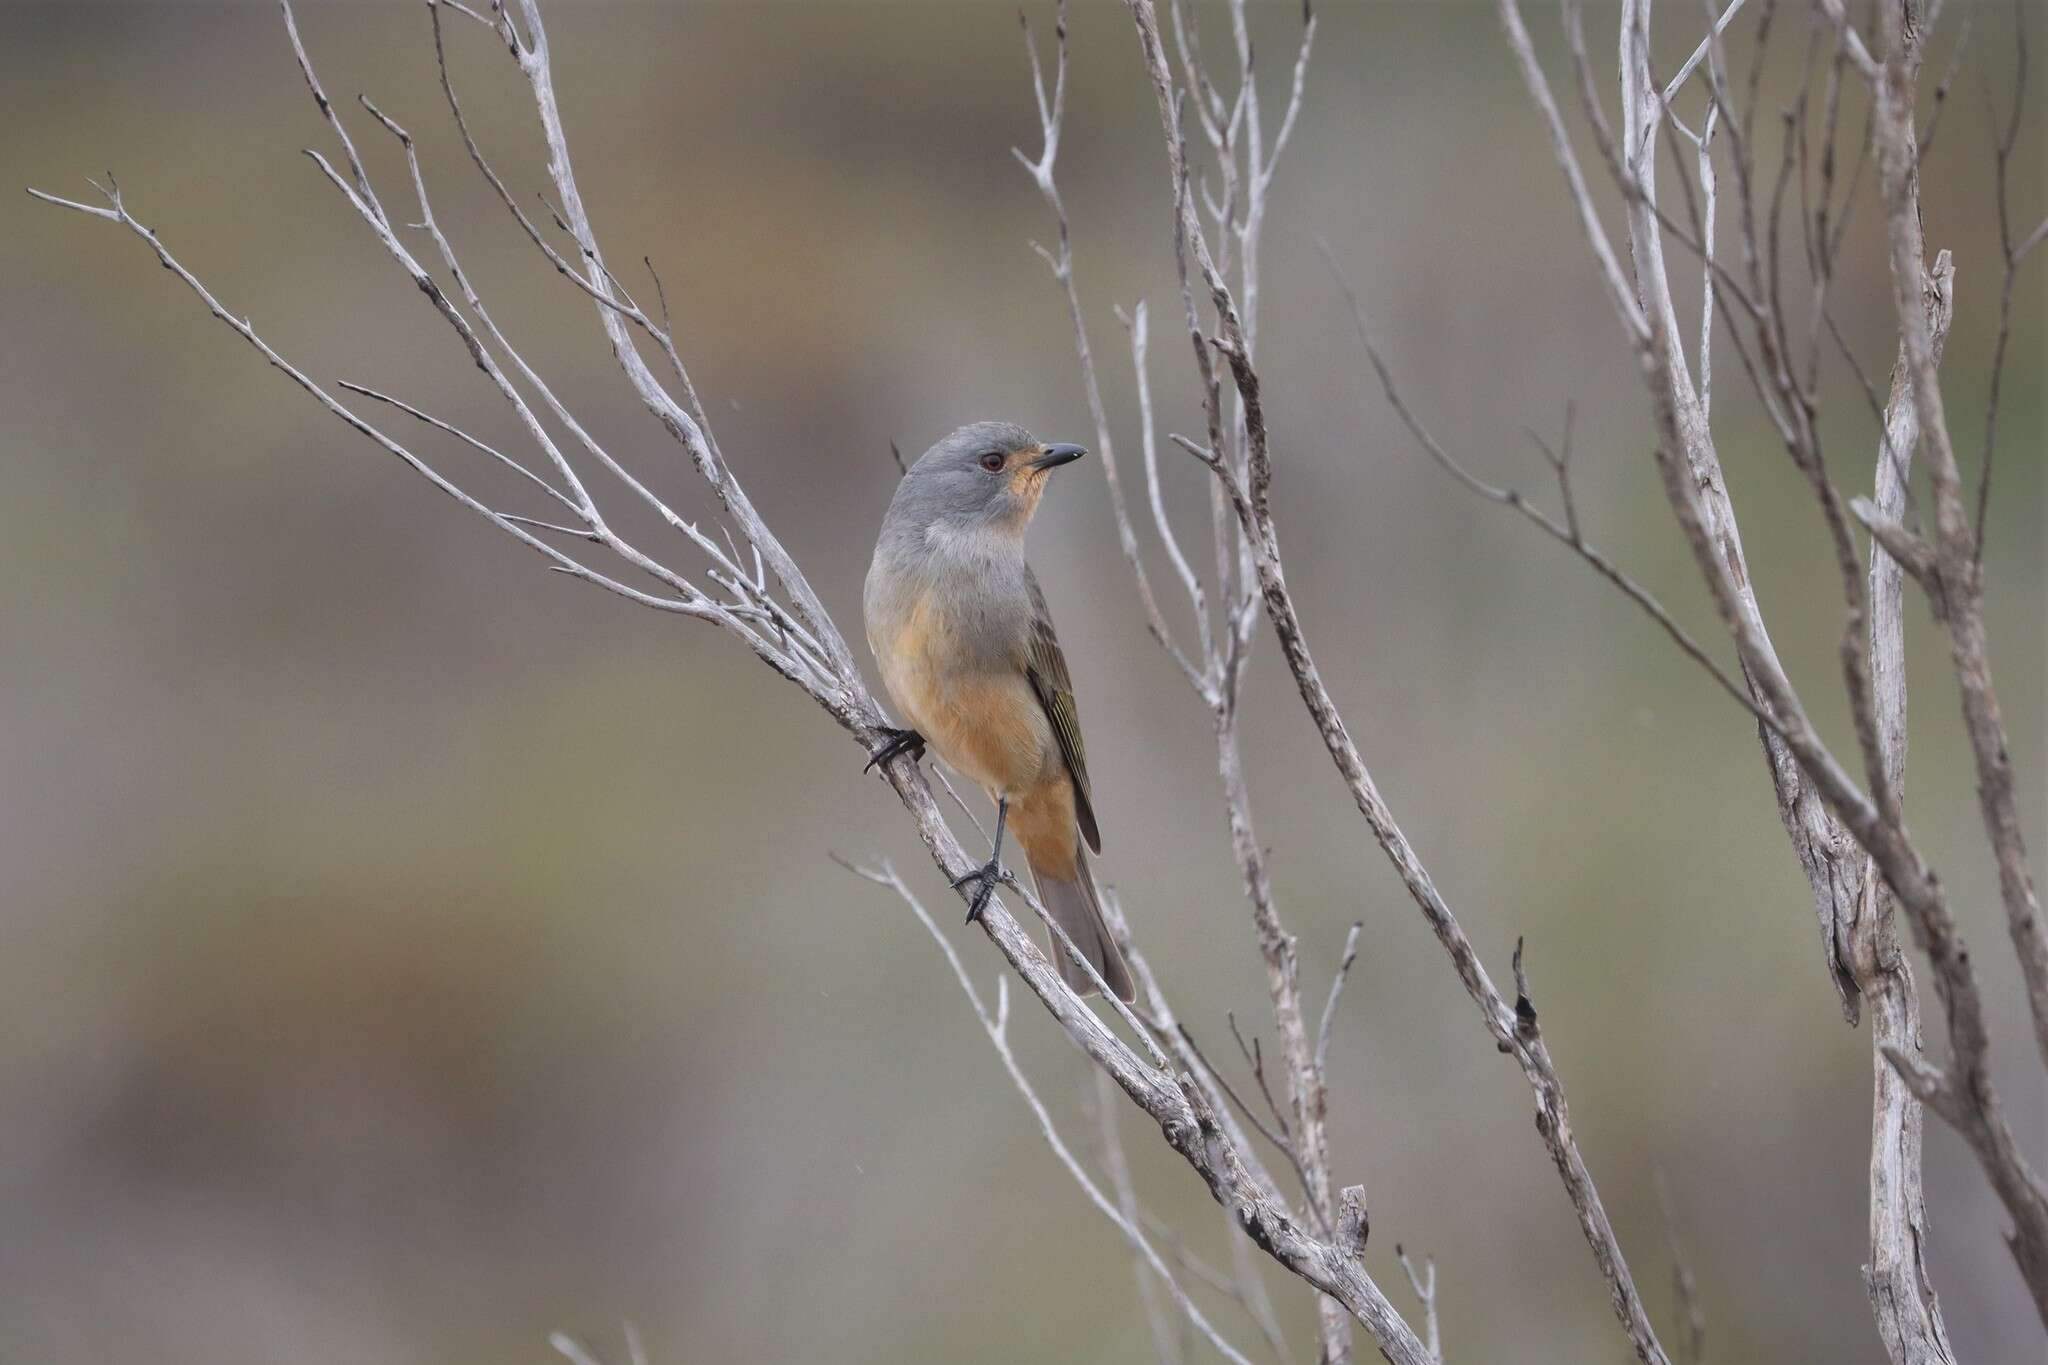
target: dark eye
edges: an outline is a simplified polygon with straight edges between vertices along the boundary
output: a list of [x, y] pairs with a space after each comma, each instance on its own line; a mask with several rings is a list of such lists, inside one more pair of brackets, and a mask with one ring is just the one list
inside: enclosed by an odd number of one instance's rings
[[991, 451], [980, 456], [978, 462], [983, 469], [992, 473], [1001, 471], [1006, 460], [1002, 453]]

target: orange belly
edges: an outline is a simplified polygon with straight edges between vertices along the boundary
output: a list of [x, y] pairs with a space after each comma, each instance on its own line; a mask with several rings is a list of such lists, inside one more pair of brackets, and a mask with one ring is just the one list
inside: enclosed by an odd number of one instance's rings
[[896, 634], [884, 661], [884, 683], [903, 715], [944, 761], [996, 797], [1020, 796], [1053, 775], [1064, 778], [1048, 719], [1022, 671], [994, 673], [983, 670], [965, 671], [957, 665], [959, 651], [942, 617], [919, 604]]

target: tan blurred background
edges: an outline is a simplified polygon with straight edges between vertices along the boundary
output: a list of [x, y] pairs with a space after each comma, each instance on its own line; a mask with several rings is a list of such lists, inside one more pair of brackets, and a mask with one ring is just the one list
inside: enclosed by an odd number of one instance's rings
[[[78, 194], [102, 170], [221, 297], [315, 374], [378, 384], [508, 441], [515, 432], [443, 327], [296, 150], [327, 144], [269, 5], [65, 3], [0, 7], [0, 405], [7, 439], [0, 555], [0, 1361], [541, 1363], [555, 1327], [607, 1344], [633, 1320], [656, 1361], [1132, 1361], [1149, 1353], [1124, 1249], [1051, 1158], [929, 941], [897, 902], [832, 867], [826, 852], [895, 857], [936, 907], [951, 904], [894, 803], [833, 724], [724, 637], [566, 581], [315, 410], [117, 230], [30, 203], [21, 185]], [[1711, 632], [1647, 457], [1643, 402], [1487, 4], [1328, 4], [1306, 113], [1270, 221], [1263, 354], [1279, 450], [1278, 512], [1312, 638], [1381, 782], [1496, 972], [1521, 933], [1582, 1140], [1660, 1323], [1675, 1321], [1653, 1175], [1665, 1170], [1722, 1363], [1879, 1360], [1861, 1287], [1869, 1037], [1844, 1026], [1818, 962], [1811, 908], [1742, 715], [1582, 564], [1426, 466], [1371, 389], [1312, 237], [1331, 240], [1416, 404], [1478, 468], [1536, 489], [1543, 470], [1519, 432], [1579, 403], [1584, 507], [1599, 542]], [[893, 478], [889, 441], [913, 454], [957, 421], [1000, 414], [1056, 438], [1090, 441], [1063, 308], [1028, 243], [1051, 227], [1008, 148], [1037, 134], [1010, 4], [597, 4], [551, 5], [558, 81], [586, 192], [616, 261], [656, 257], [726, 450], [846, 627]], [[1396, 1241], [1437, 1255], [1452, 1358], [1575, 1365], [1627, 1354], [1529, 1115], [1529, 1100], [1362, 830], [1264, 639], [1247, 721], [1255, 809], [1318, 996], [1350, 920], [1369, 927], [1334, 1049], [1336, 1171], [1372, 1192], [1371, 1269], [1392, 1289]], [[1224, 836], [1205, 716], [1143, 630], [1094, 464], [1060, 481], [1033, 550], [1074, 661], [1108, 835], [1104, 865], [1196, 1031], [1223, 1047], [1225, 1009], [1258, 1019], [1265, 991]], [[418, 134], [446, 221], [499, 315], [600, 432], [684, 500], [688, 472], [618, 379], [581, 297], [537, 260], [470, 172], [442, 112], [421, 5], [306, 3], [302, 27], [336, 97], [364, 90]], [[1129, 368], [1109, 305], [1149, 298], [1163, 424], [1194, 428], [1154, 110], [1120, 6], [1081, 3], [1062, 171], [1089, 320], [1121, 441], [1136, 449]], [[2033, 1157], [2048, 1160], [2048, 1097], [2029, 1055], [1942, 651], [1915, 601], [1910, 813], [1953, 891], [1996, 1009], [1998, 1080]], [[2037, 263], [2019, 309], [1990, 548], [1996, 659], [2039, 859], [2043, 812], [2042, 293]], [[2007, 15], [1986, 7], [1926, 175], [1930, 239], [1957, 252], [1960, 306], [1946, 371], [1960, 449], [1978, 451], [1996, 275], [1983, 84], [2009, 89]], [[1833, 694], [1831, 572], [1817, 521], [1722, 352], [1723, 447], [1776, 633], [1814, 696]], [[1974, 1164], [1933, 1121], [1926, 1144], [1935, 1276], [1962, 1359], [2038, 1361], [2042, 1345]], [[522, 194], [543, 189], [531, 114], [500, 49], [461, 24], [455, 63], [479, 130]], [[1223, 1221], [1192, 1177], [1126, 1116], [1143, 1196], [1220, 1259]], [[1888, 285], [1865, 230], [1836, 296], [1866, 366], [1889, 366]], [[1077, 1143], [1085, 1068], [1035, 1010], [1016, 1024], [1027, 1061]], [[1867, 487], [1873, 425], [1844, 380], [1829, 435], [1838, 479]], [[2039, 101], [2014, 171], [2017, 218], [2044, 208]], [[1272, 75], [1299, 19], [1283, 4], [1257, 14]], [[402, 166], [360, 116], [357, 132], [397, 204]], [[1309, 1352], [1306, 1296], [1274, 1277], [1298, 1350]], [[1200, 473], [1173, 465], [1174, 505], [1199, 516]], [[943, 913], [984, 976], [998, 959]], [[447, 470], [478, 473], [449, 442], [424, 442]]]

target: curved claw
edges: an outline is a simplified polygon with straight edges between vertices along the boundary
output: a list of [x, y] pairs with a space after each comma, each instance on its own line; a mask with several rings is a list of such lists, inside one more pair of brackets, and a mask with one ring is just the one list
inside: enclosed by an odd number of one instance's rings
[[911, 753], [913, 762], [921, 761], [925, 754], [926, 742], [923, 736], [915, 730], [904, 728], [885, 731], [890, 736], [883, 746], [874, 752], [862, 769], [863, 773], [884, 765], [905, 752]]
[[970, 926], [980, 919], [993, 895], [997, 886], [1006, 879], [1008, 874], [998, 861], [993, 860], [952, 880], [951, 885], [956, 891], [970, 882], [979, 882], [979, 887], [970, 905], [965, 923]]

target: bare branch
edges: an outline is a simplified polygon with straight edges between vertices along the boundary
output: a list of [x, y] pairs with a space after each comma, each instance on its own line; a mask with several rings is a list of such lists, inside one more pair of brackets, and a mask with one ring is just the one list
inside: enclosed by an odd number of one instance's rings
[[[1118, 1129], [1118, 1106], [1114, 1088], [1106, 1073], [1096, 1069], [1092, 1079], [1092, 1106], [1097, 1120], [1101, 1161], [1125, 1225], [1135, 1228], [1144, 1227], [1131, 1174]], [[1181, 1365], [1180, 1343], [1173, 1324], [1158, 1297], [1157, 1280], [1143, 1254], [1134, 1257], [1133, 1274], [1160, 1365]], [[1006, 979], [998, 978], [1003, 1000], [1007, 1001]]]
[[[1681, 65], [1669, 83], [1664, 86], [1659, 101], [1667, 107], [1712, 48], [1717, 38], [1722, 34], [1741, 8], [1745, 0], [1731, 0], [1713, 24], [1709, 33]], [[1702, 142], [1707, 134], [1702, 133]]]
[[1544, 450], [1558, 476], [1566, 520], [1562, 526], [1513, 489], [1493, 485], [1473, 474], [1447, 452], [1408, 405], [1383, 357], [1371, 340], [1356, 291], [1324, 243], [1318, 243], [1351, 308], [1355, 332], [1389, 404], [1422, 450], [1457, 482], [1478, 496], [1512, 509], [1572, 551], [1644, 611], [1688, 657], [1701, 667], [1766, 730], [1777, 724], [1669, 613], [1658, 599], [1583, 538], [1567, 472], [1567, 457]]
[[1140, 416], [1141, 449], [1149, 504], [1156, 530], [1187, 595], [1198, 630], [1198, 645], [1206, 666], [1214, 655], [1207, 602], [1199, 578], [1186, 557], [1164, 505], [1156, 451], [1156, 432], [1147, 359], [1148, 347], [1148, 320], [1146, 304], [1141, 299], [1128, 315], [1118, 308], [1117, 315], [1128, 331]]
[[1425, 1321], [1425, 1343], [1431, 1359], [1438, 1362], [1443, 1361], [1436, 1299], [1437, 1267], [1433, 1257], [1425, 1258], [1425, 1270], [1419, 1274], [1402, 1246], [1396, 1245], [1396, 1257], [1408, 1279], [1412, 1290], [1423, 1306]]
[[1035, 161], [1014, 147], [1012, 154], [1031, 176], [1058, 225], [1058, 251], [1038, 249], [1065, 295], [1085, 395], [1095, 430], [1095, 449], [1102, 463], [1122, 552], [1133, 573], [1150, 632], [1199, 694], [1208, 697], [1215, 688], [1205, 669], [1198, 668], [1174, 640], [1152, 590], [1125, 499], [1112, 437], [1095, 369], [1075, 277], [1068, 222], [1054, 174], [1063, 117], [1068, 57], [1065, 0], [1059, 0], [1055, 25], [1056, 69], [1050, 94], [1029, 25], [1020, 15], [1041, 124], [1042, 152]]
[[[1717, 201], [1717, 182], [1713, 167], [1712, 146], [1720, 111], [1716, 106], [1709, 108], [1702, 130], [1698, 149], [1697, 172], [1703, 203], [1701, 237], [1703, 249], [1703, 273], [1700, 336], [1697, 362], [1701, 412], [1703, 419], [1711, 415], [1712, 387], [1712, 355], [1715, 292], [1715, 225]], [[1727, 14], [1732, 14], [1740, 0], [1735, 0]]]
[[[1834, 874], [1849, 837], [1836, 824], [1837, 816], [1861, 839], [1881, 841], [1893, 875], [1918, 885], [1924, 901], [1933, 894], [1931, 879], [1897, 826], [1883, 824], [1878, 807], [1858, 789], [1812, 729], [1765, 628], [1716, 450], [1676, 343], [1675, 312], [1658, 242], [1666, 220], [1654, 211], [1654, 158], [1642, 157], [1632, 167], [1611, 167], [1629, 189], [1631, 241], [1636, 250], [1639, 282], [1658, 325], [1649, 337], [1629, 333], [1649, 383], [1659, 432], [1657, 459], [1671, 505], [1724, 622], [1736, 642], [1747, 682], [1760, 711], [1777, 722], [1760, 728], [1784, 822], [1812, 886], [1825, 959], [1848, 1019], [1857, 1017], [1856, 986], [1846, 959], [1854, 899]], [[1742, 212], [1737, 216], [1743, 257], [1762, 309], [1756, 316], [1761, 365], [1739, 352], [1754, 381], [1761, 368], [1769, 382], [1756, 385], [1788, 448], [1819, 491], [1840, 561], [1845, 540], [1835, 497], [1806, 453], [1811, 448], [1805, 401], [1785, 364], [1777, 297], [1764, 281], [1764, 260], [1757, 244], [1747, 135], [1731, 112], [1716, 41], [1709, 60], [1710, 87], [1728, 137]], [[1647, 69], [1646, 6], [1633, 0], [1623, 12], [1624, 145], [1642, 145], [1636, 128], [1656, 114]], [[1847, 649], [1862, 593], [1852, 558], [1844, 564], [1844, 580], [1852, 605], [1842, 638]], [[1590, 88], [1580, 43], [1571, 45], [1583, 87]], [[1859, 735], [1869, 736], [1868, 708], [1858, 706]], [[1843, 660], [1846, 675], [1861, 667], [1860, 654]]]
[[[1306, 10], [1286, 112], [1273, 143], [1266, 143], [1244, 0], [1230, 0], [1228, 11], [1237, 58], [1237, 91], [1227, 114], [1200, 58], [1191, 15], [1176, 9], [1177, 33], [1203, 130], [1217, 158], [1224, 194], [1210, 206], [1218, 221], [1220, 249], [1212, 254], [1195, 210], [1180, 114], [1182, 100], [1167, 66], [1155, 8], [1133, 6], [1160, 107], [1175, 195], [1175, 246], [1190, 337], [1202, 378], [1209, 439], [1205, 461], [1253, 504], [1264, 503], [1271, 467], [1250, 356], [1256, 331], [1261, 237], [1276, 168], [1301, 108], [1317, 23]], [[1290, 1117], [1280, 1122], [1288, 1156], [1303, 1180], [1313, 1224], [1327, 1231], [1334, 1216], [1326, 1124], [1327, 1093], [1302, 1008], [1297, 951], [1275, 904], [1266, 853], [1253, 824], [1239, 737], [1238, 702], [1256, 618], [1250, 538], [1243, 521], [1232, 519], [1212, 484], [1212, 538], [1217, 567], [1220, 629], [1201, 624], [1206, 699], [1211, 707], [1231, 841], [1263, 959], [1285, 1073]], [[1154, 514], [1199, 617], [1202, 613], [1197, 582], [1164, 523], [1152, 455], [1150, 393], [1144, 376], [1142, 318], [1131, 320]], [[1350, 1359], [1350, 1326], [1335, 1304], [1318, 1304], [1323, 1356], [1334, 1363]], [[1187, 267], [1191, 253], [1221, 323], [1219, 336], [1205, 334]], [[1230, 420], [1224, 422], [1217, 359], [1229, 365], [1235, 382]], [[1234, 236], [1237, 290], [1228, 282]], [[1254, 1069], [1263, 1090], [1268, 1087], [1262, 1066]]]
[[346, 381], [337, 381], [338, 387], [393, 407], [425, 424], [454, 436], [517, 473], [579, 516], [583, 516], [583, 509], [573, 500], [525, 466], [466, 432], [409, 404], [381, 392]]
[[[1186, 1045], [1200, 1059], [1201, 1065], [1246, 1122], [1277, 1151], [1288, 1160], [1297, 1177], [1306, 1188], [1307, 1177], [1291, 1134], [1286, 1131], [1286, 1121], [1269, 1091], [1264, 1094], [1268, 1111], [1279, 1124], [1278, 1131], [1261, 1118], [1258, 1112], [1231, 1084], [1226, 1076], [1207, 1059], [1184, 1024], [1180, 1024], [1179, 1032]], [[1247, 1065], [1253, 1069], [1263, 1091], [1266, 1086], [1260, 1068], [1247, 1051]], [[1241, 1050], [1245, 1045], [1240, 1037], [1239, 1043]]]
[[[789, 599], [796, 619], [815, 639], [831, 677], [848, 697], [858, 671], [847, 645], [791, 556], [762, 520], [721, 459], [698, 404], [686, 412], [661, 386], [633, 345], [629, 324], [615, 307], [600, 305], [597, 312], [618, 362], [643, 404], [685, 449], [718, 498], [726, 515], [763, 557], [770, 572]], [[548, 41], [537, 0], [520, 0], [528, 44], [514, 55], [529, 85], [549, 152], [548, 170], [560, 199], [563, 216], [595, 274], [594, 285], [609, 297], [609, 278], [573, 172], [552, 79]], [[471, 143], [473, 159], [482, 162]]]
[[290, 0], [278, 0], [288, 39], [298, 68], [321, 114], [343, 148], [355, 191], [373, 222], [389, 229], [389, 223], [346, 128], [321, 85], [300, 38]]
[[[321, 157], [313, 153], [313, 160], [363, 217], [386, 250], [448, 321], [477, 365], [516, 413], [529, 436], [545, 453], [575, 497], [583, 518], [609, 550], [670, 588], [686, 596], [697, 591], [682, 576], [643, 553], [610, 529], [564, 454], [476, 332], [393, 233], [381, 207], [351, 194]], [[493, 341], [589, 455], [677, 528], [683, 530], [736, 580], [743, 575], [716, 544], [684, 522], [595, 442], [499, 329], [457, 261], [452, 244], [438, 228], [411, 136], [365, 98], [362, 105], [400, 142], [413, 183], [423, 228], [428, 232], [472, 313], [481, 320]], [[779, 652], [795, 667], [815, 674], [821, 672], [817, 642], [799, 628], [794, 648], [783, 638]], [[752, 604], [774, 615], [779, 610], [763, 596]]]
[[504, 519], [510, 522], [535, 529], [595, 543], [602, 543], [602, 537], [595, 532], [582, 528], [571, 527], [503, 512]]
[[[1976, 765], [1979, 808], [1998, 871], [2010, 936], [2025, 984], [2038, 1052], [2048, 1062], [2048, 949], [2016, 804], [2009, 743], [1990, 673], [1977, 548], [1946, 419], [1931, 325], [1924, 310], [1926, 290], [1913, 97], [1920, 61], [1920, 15], [1880, 9], [1886, 49], [1883, 68], [1872, 72], [1879, 177], [1886, 207], [1894, 299], [1904, 364], [1927, 455], [1935, 512], [1935, 549], [1943, 593], [1939, 603]], [[1942, 1110], [1969, 1142], [2015, 1225], [2009, 1243], [2044, 1324], [2048, 1324], [2048, 1190], [2021, 1156], [2000, 1111], [1986, 1071], [1988, 1043], [1973, 968], [1963, 953], [1946, 906], [1917, 903], [1887, 867], [1886, 874], [1940, 980], [1959, 1076], [1946, 1092], [1960, 1099]], [[1837, 3], [1829, 11], [1846, 31]]]
[[1541, 112], [1553, 154], [1565, 176], [1584, 233], [1591, 246], [1610, 299], [1626, 329], [1639, 338], [1647, 334], [1648, 324], [1620, 265], [1593, 201], [1559, 110], [1537, 58], [1517, 5], [1510, 0], [1501, 0], [1500, 13], [1510, 47], [1526, 85]]
[[[1852, 964], [1869, 1007], [1873, 1061], [1873, 1116], [1869, 1163], [1869, 1260], [1863, 1276], [1876, 1324], [1891, 1360], [1902, 1365], [1956, 1365], [1925, 1256], [1929, 1238], [1922, 1182], [1922, 1109], [1888, 1056], [1903, 1056], [1914, 1069], [1924, 1068], [1918, 995], [1909, 963], [1899, 941], [1894, 896], [1867, 855], [1860, 859], [1859, 909], [1852, 932]], [[1932, 553], [1920, 538], [1895, 526], [1906, 507], [1911, 458], [1919, 443], [1918, 413], [1908, 390], [1902, 347], [1888, 407], [1881, 413], [1881, 442], [1875, 463], [1874, 498], [1855, 507], [1875, 539], [1869, 555], [1869, 654], [1882, 756], [1888, 782], [1903, 795], [1907, 741], [1907, 701], [1902, 566], [1924, 585], [1933, 584]], [[1953, 317], [1952, 267], [1944, 251], [1931, 272], [1927, 308], [1936, 352], [1944, 345]]]
[[[38, 191], [30, 192], [43, 201], [122, 225], [142, 239], [169, 270], [200, 298], [211, 314], [243, 338], [272, 365], [345, 424], [409, 466], [444, 493], [549, 560], [556, 569], [595, 584], [647, 607], [713, 620], [744, 637], [752, 637], [743, 620], [730, 609], [699, 595], [670, 599], [641, 592], [576, 561], [487, 506], [438, 473], [414, 453], [356, 415], [268, 344], [245, 319], [229, 313], [205, 285], [164, 247], [154, 231], [129, 215], [121, 199], [117, 186], [110, 187], [108, 209], [99, 209]], [[787, 676], [792, 665], [780, 656], [764, 652], [765, 646], [755, 652]]]
[[1336, 971], [1333, 976], [1318, 1030], [1315, 1058], [1316, 1071], [1327, 1079], [1327, 1059], [1340, 995], [1358, 955], [1358, 944], [1363, 928], [1363, 921], [1354, 921], [1347, 935]]
[[2001, 403], [2001, 384], [2010, 332], [2016, 281], [2022, 262], [2048, 234], [2048, 217], [2015, 247], [2009, 200], [2009, 165], [2019, 137], [2028, 70], [2027, 28], [2020, 3], [2014, 2], [2015, 87], [2010, 115], [1993, 146], [1994, 194], [2003, 263], [1998, 328], [1993, 349], [1984, 422], [1984, 450], [1981, 458], [1973, 528], [1973, 573], [1981, 574]]
[[[1872, 795], [1860, 793], [1812, 728], [1763, 628], [1706, 419], [1677, 352], [1673, 310], [1661, 263], [1652, 160], [1638, 159], [1623, 172], [1638, 281], [1653, 325], [1647, 334], [1627, 328], [1648, 384], [1658, 435], [1656, 454], [1671, 505], [1738, 651], [1760, 706], [1779, 723], [1764, 736], [1785, 821], [1812, 881], [1830, 967], [1852, 1020], [1849, 931], [1857, 914], [1853, 887], [1837, 874], [1851, 838], [1867, 852], [1902, 905], [1935, 966], [1960, 1064], [1972, 1072], [1968, 1092], [1979, 1101], [1966, 1132], [2018, 1226], [2015, 1251], [2048, 1322], [2048, 1200], [2013, 1146], [1981, 1068], [1985, 1038], [1973, 972], [1957, 938], [1943, 892], [1904, 830], [1895, 787], [1885, 773], [1874, 703], [1862, 646], [1864, 592], [1841, 500], [1825, 480], [1809, 394], [1798, 388], [1786, 363], [1784, 312], [1755, 244], [1747, 130], [1730, 112], [1718, 54], [1710, 47], [1710, 85], [1734, 146], [1745, 262], [1765, 310], [1757, 331], [1765, 374], [1780, 395], [1780, 424], [1789, 450], [1813, 486], [1834, 544], [1849, 608], [1839, 653]], [[1942, 567], [1960, 569], [1964, 611], [1942, 603], [1965, 693], [1965, 712], [1979, 756], [1980, 794], [1999, 862], [2012, 930], [2034, 1000], [2032, 955], [2040, 940], [2038, 916], [2010, 803], [2010, 771], [1983, 653], [1967, 522], [1961, 517], [1923, 307], [1911, 91], [1922, 15], [1880, 5], [1889, 50], [1882, 73], [1848, 23], [1837, 0], [1823, 0], [1848, 59], [1875, 84], [1879, 165], [1889, 211], [1897, 309], [1907, 371], [1934, 467]], [[1622, 18], [1623, 145], [1638, 146], [1645, 108], [1648, 0], [1627, 0]], [[1531, 95], [1541, 104], [1548, 98], [1530, 61]], [[2048, 949], [2038, 971], [2048, 995]], [[2035, 1010], [2038, 1030], [2048, 1009]]]
[[[1224, 1358], [1240, 1365], [1251, 1365], [1245, 1356], [1226, 1340], [1190, 1298], [1138, 1224], [1109, 1199], [1066, 1144], [1010, 1047], [1004, 1022], [1006, 1010], [989, 1011], [952, 942], [889, 863], [877, 870], [848, 866], [860, 876], [894, 891], [908, 906], [944, 954], [972, 1008], [1016, 1089], [1025, 1101], [1053, 1153], [1098, 1210], [1117, 1228], [1151, 1272], [1165, 1285], [1179, 1310]], [[1007, 978], [998, 978], [998, 989], [1007, 994]]]
[[1231, 1252], [1234, 1275], [1232, 1296], [1256, 1324], [1278, 1360], [1285, 1365], [1292, 1365], [1294, 1354], [1287, 1342], [1261, 1274], [1261, 1262], [1256, 1259], [1252, 1242], [1241, 1227], [1228, 1220], [1226, 1232]]
[[[1227, 359], [1241, 406], [1246, 439], [1247, 488], [1230, 488], [1231, 500], [1245, 534], [1261, 599], [1301, 696], [1360, 812], [1440, 941], [1498, 1043], [1517, 1058], [1538, 1098], [1539, 1123], [1609, 1288], [1616, 1312], [1646, 1363], [1666, 1365], [1566, 1118], [1561, 1086], [1540, 1037], [1524, 1042], [1516, 1033], [1511, 1013], [1479, 963], [1477, 955], [1388, 809], [1323, 682], [1309, 649], [1286, 584], [1267, 496], [1271, 467], [1259, 381], [1230, 290], [1216, 269], [1200, 225], [1184, 193], [1178, 196], [1178, 238], [1198, 263], [1220, 324], [1216, 347]], [[1178, 103], [1152, 0], [1127, 0], [1152, 79], [1167, 150], [1169, 175], [1177, 187], [1185, 185], [1185, 163], [1178, 122]], [[1617, 265], [1611, 275], [1624, 316], [1635, 314]], [[1226, 466], [1211, 446], [1205, 461], [1220, 478]], [[1552, 120], [1564, 156], [1561, 123]], [[1511, 16], [1510, 31], [1520, 30], [1519, 16]]]

